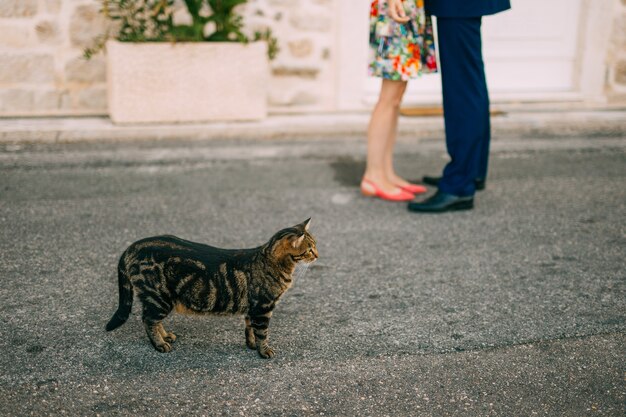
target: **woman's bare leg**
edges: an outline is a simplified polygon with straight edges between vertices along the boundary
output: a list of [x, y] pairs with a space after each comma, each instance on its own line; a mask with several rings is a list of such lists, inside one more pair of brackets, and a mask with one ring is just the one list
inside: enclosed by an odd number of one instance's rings
[[396, 173], [393, 164], [393, 153], [397, 137], [398, 128], [399, 110], [402, 98], [406, 90], [407, 83], [404, 83], [404, 87], [401, 92], [398, 92], [400, 102], [395, 110], [396, 113], [393, 119], [393, 123], [390, 127], [390, 133], [387, 140], [385, 152], [384, 166], [386, 178], [396, 186], [404, 186], [410, 184]]
[[373, 182], [385, 192], [393, 192], [398, 189], [395, 183], [388, 176], [389, 172], [394, 173], [393, 169], [389, 170], [397, 126], [400, 105], [407, 83], [403, 81], [395, 81], [383, 79], [379, 99], [373, 111], [368, 129], [368, 146], [366, 170], [363, 177]]

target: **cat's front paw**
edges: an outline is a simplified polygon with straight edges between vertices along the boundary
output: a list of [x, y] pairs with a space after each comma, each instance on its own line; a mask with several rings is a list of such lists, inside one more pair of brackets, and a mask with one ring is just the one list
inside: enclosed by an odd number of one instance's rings
[[275, 356], [275, 352], [271, 347], [267, 346], [263, 347], [259, 347], [258, 352], [261, 357], [267, 359], [269, 359]]
[[165, 343], [159, 345], [155, 345], [155, 349], [160, 352], [163, 353], [167, 353], [171, 351], [172, 349], [171, 344], [166, 342], [163, 342]]
[[167, 333], [163, 338], [165, 341], [166, 342], [172, 343], [176, 341], [176, 336], [175, 334], [170, 332], [171, 333]]

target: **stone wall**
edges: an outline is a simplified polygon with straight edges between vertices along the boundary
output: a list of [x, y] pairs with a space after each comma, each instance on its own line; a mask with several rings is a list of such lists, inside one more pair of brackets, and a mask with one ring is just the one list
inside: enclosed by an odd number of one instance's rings
[[89, 114], [104, 114], [106, 110], [105, 65], [104, 57], [100, 56], [89, 62], [82, 59], [82, 48], [104, 29], [105, 23], [98, 13], [98, 4], [90, 0], [0, 0], [0, 115]]
[[[104, 32], [107, 22], [100, 16], [98, 0], [0, 0], [0, 115], [65, 115], [106, 114], [106, 84], [105, 57], [102, 53], [87, 61], [81, 57], [83, 48], [91, 44], [94, 38]], [[250, 0], [243, 10], [249, 31], [271, 27], [279, 39], [280, 54], [272, 64], [272, 77], [269, 99], [273, 110], [315, 111], [332, 107], [333, 95], [332, 57], [334, 0]]]
[[272, 63], [272, 75], [269, 96], [269, 104], [274, 110], [293, 111], [330, 110], [334, 105], [334, 72], [333, 61], [335, 1], [340, 0], [249, 0], [245, 12], [247, 26], [251, 31], [270, 27], [279, 40], [280, 53]]
[[626, 104], [626, 0], [621, 0], [617, 6], [612, 29], [611, 40], [607, 61], [608, 72], [607, 76], [606, 93], [608, 101], [615, 104]]

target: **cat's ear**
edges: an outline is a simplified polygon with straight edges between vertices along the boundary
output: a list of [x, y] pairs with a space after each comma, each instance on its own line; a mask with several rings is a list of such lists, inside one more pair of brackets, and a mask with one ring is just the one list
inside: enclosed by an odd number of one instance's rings
[[302, 225], [304, 229], [304, 230], [308, 232], [310, 226], [311, 220], [311, 218], [309, 218], [303, 222]]
[[305, 235], [304, 237], [304, 234], [296, 238], [292, 238], [292, 244], [293, 248], [298, 248], [303, 242]]

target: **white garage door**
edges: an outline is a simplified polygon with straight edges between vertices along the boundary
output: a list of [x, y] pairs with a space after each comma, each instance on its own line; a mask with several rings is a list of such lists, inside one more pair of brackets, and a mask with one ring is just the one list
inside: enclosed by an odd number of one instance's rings
[[[581, 20], [581, 0], [512, 0], [512, 10], [483, 18], [484, 57], [490, 93], [493, 101], [564, 99], [575, 92], [577, 48], [579, 41], [579, 28]], [[346, 109], [354, 109], [370, 104], [376, 100], [380, 83], [379, 79], [368, 77], [366, 73], [368, 25], [366, 16], [368, 12], [367, 1], [359, 0], [341, 0], [340, 11], [342, 18], [338, 32], [340, 45], [339, 88], [338, 107]], [[426, 75], [410, 82], [405, 100], [405, 104], [441, 102], [439, 75]]]

